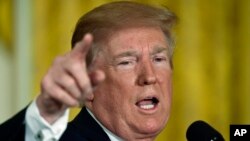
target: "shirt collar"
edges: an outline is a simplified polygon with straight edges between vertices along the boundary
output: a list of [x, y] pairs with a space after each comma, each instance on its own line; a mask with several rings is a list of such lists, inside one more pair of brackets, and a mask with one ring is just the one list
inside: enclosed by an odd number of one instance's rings
[[98, 121], [91, 111], [87, 108], [86, 108], [88, 112], [92, 117], [101, 127], [108, 136], [109, 137], [111, 141], [124, 141], [119, 137], [117, 136], [105, 127]]

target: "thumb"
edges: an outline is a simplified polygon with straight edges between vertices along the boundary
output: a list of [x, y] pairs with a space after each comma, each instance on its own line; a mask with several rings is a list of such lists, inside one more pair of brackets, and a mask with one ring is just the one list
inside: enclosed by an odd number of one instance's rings
[[99, 84], [104, 81], [105, 77], [105, 73], [103, 71], [99, 70], [95, 70], [95, 71], [89, 73], [89, 77], [91, 81], [92, 87], [94, 88]]

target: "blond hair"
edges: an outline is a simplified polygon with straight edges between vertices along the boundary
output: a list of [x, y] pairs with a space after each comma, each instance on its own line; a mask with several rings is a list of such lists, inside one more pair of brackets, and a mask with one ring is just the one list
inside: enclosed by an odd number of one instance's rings
[[[76, 25], [75, 30], [73, 34], [71, 44], [73, 48], [77, 41], [81, 40], [83, 36], [87, 33], [92, 33], [94, 37], [94, 45], [107, 40], [114, 32], [123, 28], [136, 27], [146, 26], [155, 27], [160, 27], [164, 33], [167, 39], [169, 46], [168, 50], [170, 59], [172, 65], [172, 58], [174, 43], [173, 35], [171, 30], [176, 21], [176, 16], [166, 8], [160, 8], [138, 3], [134, 2], [124, 1], [120, 1], [118, 2], [114, 2], [102, 5], [90, 11], [81, 17], [78, 21]], [[87, 66], [92, 62], [94, 57], [98, 51], [98, 46], [93, 46], [90, 50], [87, 55]]]

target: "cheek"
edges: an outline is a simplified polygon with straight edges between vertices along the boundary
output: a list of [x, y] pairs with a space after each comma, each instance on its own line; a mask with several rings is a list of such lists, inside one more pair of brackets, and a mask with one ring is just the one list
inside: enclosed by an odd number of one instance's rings
[[[161, 90], [165, 99], [166, 100], [168, 101], [167, 104], [171, 104], [172, 94], [172, 75], [171, 71], [169, 72], [165, 70], [166, 71], [161, 71], [163, 72], [159, 73], [158, 78], [158, 83], [160, 84]], [[162, 77], [163, 76], [165, 77]]]
[[162, 71], [158, 71], [157, 76], [157, 78], [158, 82], [161, 86], [166, 88], [166, 90], [171, 90], [172, 92], [172, 71], [170, 70], [160, 70]]
[[105, 112], [109, 118], [110, 115], [112, 115], [111, 119], [114, 120], [119, 119], [123, 119], [126, 115], [127, 112], [123, 112], [130, 108], [129, 105], [129, 104], [131, 100], [131, 96], [129, 95], [131, 90], [126, 86], [124, 86], [124, 83], [127, 84], [120, 79], [112, 79], [108, 78], [110, 79], [105, 80], [104, 85], [100, 88], [102, 89], [98, 89], [99, 92], [95, 96], [95, 105], [97, 105], [101, 110], [102, 108], [102, 113]]
[[[134, 79], [130, 76], [132, 75], [124, 74], [120, 74], [115, 72], [111, 72], [106, 74], [106, 78], [103, 83], [103, 85], [101, 88], [104, 93], [106, 93], [106, 96], [110, 96], [109, 97], [108, 99], [111, 99], [108, 101], [114, 100], [112, 101], [117, 101], [122, 102], [130, 97], [129, 94], [133, 88], [132, 85], [134, 85]], [[105, 96], [104, 95], [104, 99], [105, 101]], [[107, 97], [106, 98], [107, 99]]]
[[[112, 96], [112, 100], [114, 100], [116, 105], [114, 108], [118, 109], [125, 108], [127, 109], [130, 104], [131, 106], [131, 102], [133, 102], [133, 99], [136, 92], [137, 94], [137, 90], [135, 86], [136, 77], [135, 76], [133, 73], [119, 73], [113, 72], [109, 77], [105, 83], [109, 85], [106, 86], [109, 87], [109, 91], [111, 96]], [[118, 105], [120, 106], [117, 106]]]
[[110, 88], [113, 89], [117, 91], [120, 91], [124, 93], [130, 89], [135, 85], [136, 77], [135, 73], [134, 72], [130, 70], [131, 71], [111, 71], [108, 73], [107, 74], [107, 81], [104, 83], [110, 84], [112, 85], [108, 85], [112, 87]]

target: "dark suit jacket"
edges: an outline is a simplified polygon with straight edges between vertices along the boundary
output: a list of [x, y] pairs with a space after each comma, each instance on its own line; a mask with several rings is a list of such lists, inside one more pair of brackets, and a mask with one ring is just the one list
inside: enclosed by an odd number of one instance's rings
[[[87, 108], [83, 108], [81, 111], [73, 121], [68, 124], [67, 128], [60, 139], [60, 141], [110, 141], [109, 137], [107, 135], [95, 120], [89, 114], [86, 109]], [[24, 124], [25, 118], [26, 108], [7, 121], [0, 125], [0, 140], [9, 141], [20, 141], [24, 140], [25, 130], [25, 122]]]

